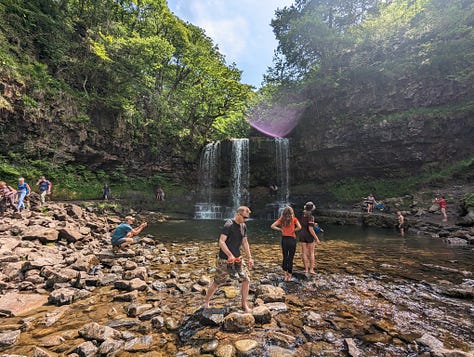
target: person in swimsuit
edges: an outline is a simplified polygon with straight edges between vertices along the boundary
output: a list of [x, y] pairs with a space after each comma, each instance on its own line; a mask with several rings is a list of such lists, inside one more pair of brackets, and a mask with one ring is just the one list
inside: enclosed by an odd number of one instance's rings
[[399, 229], [401, 236], [404, 236], [404, 220], [405, 222], [404, 216], [403, 216], [401, 211], [397, 211], [397, 218], [398, 222], [397, 227]]
[[441, 212], [443, 216], [443, 217], [442, 221], [445, 222], [447, 221], [447, 202], [444, 196], [441, 196], [441, 198], [436, 197], [435, 200], [435, 201], [439, 206]]
[[300, 221], [302, 228], [299, 234], [299, 238], [302, 248], [302, 258], [305, 270], [305, 273], [315, 274], [314, 268], [315, 262], [314, 252], [315, 250], [315, 243], [319, 244], [320, 240], [314, 230], [314, 218], [312, 212], [316, 208], [312, 202], [307, 202], [304, 207], [303, 215]]
[[293, 265], [293, 261], [296, 250], [296, 232], [301, 230], [301, 225], [295, 216], [293, 210], [290, 206], [286, 206], [283, 210], [281, 215], [271, 226], [271, 228], [281, 232], [282, 236], [281, 244], [283, 256], [282, 268], [284, 272], [284, 281], [290, 281], [292, 277]]

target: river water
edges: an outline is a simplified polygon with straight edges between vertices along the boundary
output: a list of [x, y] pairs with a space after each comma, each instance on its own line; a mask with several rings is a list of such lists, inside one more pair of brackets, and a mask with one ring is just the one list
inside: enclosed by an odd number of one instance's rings
[[[264, 356], [268, 346], [275, 344], [298, 351], [299, 355], [346, 356], [344, 338], [353, 338], [364, 356], [417, 356], [421, 350], [414, 341], [426, 332], [444, 343], [445, 348], [474, 351], [474, 308], [472, 291], [474, 286], [474, 252], [472, 248], [447, 246], [439, 239], [408, 235], [401, 237], [396, 231], [352, 226], [323, 226], [322, 244], [316, 248], [316, 276], [310, 277], [296, 273], [297, 281], [284, 283], [279, 265], [281, 261], [278, 233], [269, 229], [271, 222], [252, 220], [248, 222], [249, 241], [255, 264], [252, 274], [250, 305], [255, 303], [252, 297], [256, 286], [261, 283], [277, 285], [285, 289], [288, 311], [275, 315], [271, 324], [258, 326], [248, 334], [225, 334], [218, 328], [185, 323], [202, 305], [203, 295], [190, 289], [204, 274], [212, 278], [212, 270], [218, 250], [217, 243], [222, 221], [198, 221], [171, 221], [150, 225], [145, 233], [151, 234], [166, 247], [170, 255], [178, 258], [168, 262], [151, 262], [148, 266], [150, 280], [168, 282], [170, 277], [175, 277], [181, 289], [168, 288], [152, 296], [141, 293], [139, 302], [151, 301], [162, 309], [162, 316], [175, 318], [183, 327], [174, 332], [155, 331], [147, 320], [125, 330], [136, 335], [152, 335], [154, 341], [150, 349], [156, 355], [142, 352], [121, 352], [119, 356], [159, 355], [172, 356], [181, 351], [197, 351], [204, 342], [217, 339], [220, 344], [250, 337], [260, 343], [259, 355]], [[61, 341], [48, 349], [59, 354], [66, 354], [83, 341], [77, 335], [77, 329], [92, 320], [101, 324], [127, 318], [124, 308], [127, 303], [112, 300], [118, 291], [110, 287], [97, 287], [90, 298], [76, 302], [68, 308], [67, 316], [52, 326], [35, 328], [23, 333], [18, 345], [3, 352], [30, 354], [35, 345], [48, 346], [48, 342], [61, 336]], [[240, 298], [231, 292], [237, 292], [238, 284], [234, 282], [217, 293], [213, 301], [215, 307], [238, 308]], [[321, 323], [307, 327], [307, 315], [310, 311], [321, 317]], [[275, 341], [274, 332], [297, 337], [294, 341]], [[46, 306], [32, 315], [37, 319], [56, 308], [51, 306]], [[295, 258], [295, 273], [301, 272], [302, 265], [299, 246]], [[21, 318], [3, 319], [5, 324], [16, 326]], [[180, 260], [186, 247], [189, 253], [186, 261]]]

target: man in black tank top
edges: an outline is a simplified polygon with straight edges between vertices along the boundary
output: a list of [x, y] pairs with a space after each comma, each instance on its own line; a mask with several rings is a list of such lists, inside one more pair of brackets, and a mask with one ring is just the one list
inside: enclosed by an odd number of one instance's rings
[[219, 286], [226, 282], [229, 275], [228, 264], [239, 264], [239, 274], [242, 279], [241, 296], [242, 294], [242, 307], [245, 312], [250, 312], [247, 302], [250, 279], [245, 261], [241, 257], [241, 247], [243, 246], [247, 258], [248, 268], [252, 269], [253, 263], [247, 236], [246, 221], [251, 213], [249, 208], [241, 205], [238, 209], [233, 219], [226, 222], [223, 227], [219, 238], [219, 247], [220, 247], [214, 279], [207, 292], [203, 307], [210, 308], [210, 301]]

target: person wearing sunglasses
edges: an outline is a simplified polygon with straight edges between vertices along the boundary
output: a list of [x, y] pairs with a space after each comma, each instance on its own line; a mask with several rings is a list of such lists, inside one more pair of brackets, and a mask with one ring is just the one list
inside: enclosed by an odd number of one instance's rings
[[[247, 206], [242, 206], [238, 208], [233, 219], [226, 222], [223, 227], [219, 239], [219, 253], [216, 264], [216, 270], [213, 282], [209, 287], [204, 301], [203, 308], [209, 308], [211, 299], [219, 287], [226, 282], [229, 277], [241, 281], [241, 299], [242, 309], [246, 312], [250, 312], [247, 302], [250, 282], [250, 275], [248, 269], [253, 268], [253, 263], [248, 240], [246, 222], [251, 212]], [[241, 247], [243, 246], [247, 260], [247, 265], [241, 255]]]

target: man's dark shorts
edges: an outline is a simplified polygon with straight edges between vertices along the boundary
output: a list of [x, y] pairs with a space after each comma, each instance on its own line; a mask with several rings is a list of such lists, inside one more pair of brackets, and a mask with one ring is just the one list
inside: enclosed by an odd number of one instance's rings
[[123, 238], [121, 238], [114, 242], [112, 242], [112, 245], [115, 246], [119, 246], [127, 241], [127, 238], [125, 237]]
[[[217, 258], [216, 267], [216, 271], [214, 277], [214, 281], [217, 285], [221, 285], [225, 283], [229, 277], [227, 269], [227, 260], [225, 259]], [[242, 281], [250, 281], [250, 274], [247, 268], [247, 266], [243, 258], [241, 262], [242, 266], [242, 271], [245, 275], [245, 278], [242, 278]]]

